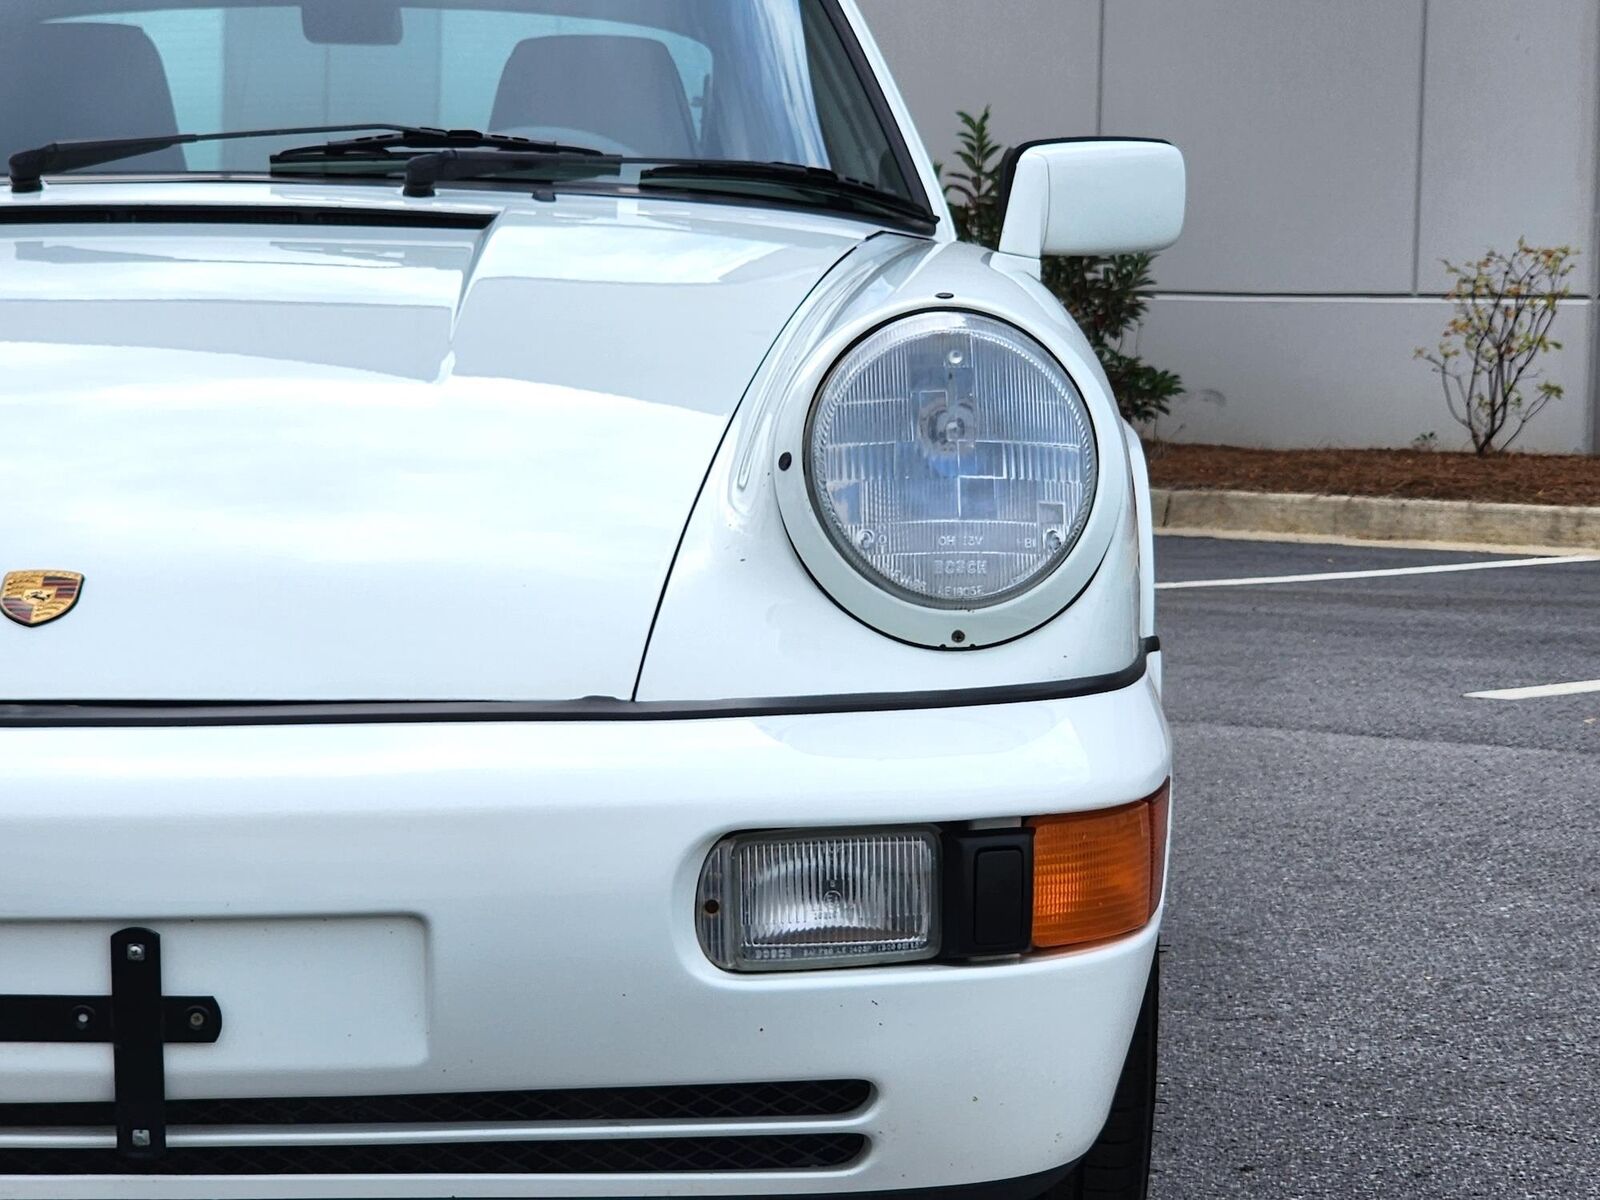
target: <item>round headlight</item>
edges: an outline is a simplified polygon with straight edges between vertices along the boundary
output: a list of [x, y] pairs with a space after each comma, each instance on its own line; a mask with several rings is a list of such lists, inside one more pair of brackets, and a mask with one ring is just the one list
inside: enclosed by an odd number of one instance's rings
[[999, 605], [1035, 588], [1065, 560], [1083, 531], [1094, 499], [1097, 471], [1095, 435], [1084, 400], [1064, 370], [1043, 346], [1011, 325], [975, 314], [937, 311], [900, 320], [859, 341], [827, 376], [811, 412], [805, 434], [806, 476], [812, 502], [829, 537], [851, 567], [890, 593], [921, 607], [945, 610], [971, 610]]

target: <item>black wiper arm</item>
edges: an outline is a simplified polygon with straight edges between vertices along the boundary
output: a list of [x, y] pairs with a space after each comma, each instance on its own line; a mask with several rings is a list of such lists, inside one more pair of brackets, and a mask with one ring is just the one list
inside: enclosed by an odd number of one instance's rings
[[17, 152], [9, 158], [10, 183], [13, 193], [40, 192], [44, 175], [109, 164], [181, 145], [255, 138], [356, 132], [366, 130], [381, 130], [404, 136], [440, 135], [443, 131], [410, 126], [375, 123], [232, 131], [206, 134], [178, 133], [151, 137], [59, 142]]
[[484, 150], [549, 154], [554, 153], [587, 156], [603, 156], [603, 152], [589, 147], [465, 129], [448, 130], [427, 128], [405, 130], [387, 134], [334, 141], [282, 151], [270, 157], [273, 167], [303, 163], [312, 163], [349, 158], [372, 157], [380, 160], [390, 157], [393, 150], [480, 149]]
[[782, 162], [686, 160], [664, 162], [640, 173], [640, 186], [670, 186], [673, 180], [691, 179], [765, 182], [809, 190], [865, 204], [932, 228], [938, 224], [938, 217], [923, 205], [865, 182], [842, 176], [832, 169]]
[[585, 176], [618, 172], [624, 159], [589, 148], [556, 143], [526, 142], [521, 151], [501, 150], [446, 149], [414, 156], [406, 162], [404, 192], [407, 197], [426, 198], [434, 196], [438, 182], [478, 178], [561, 165], [577, 166]]

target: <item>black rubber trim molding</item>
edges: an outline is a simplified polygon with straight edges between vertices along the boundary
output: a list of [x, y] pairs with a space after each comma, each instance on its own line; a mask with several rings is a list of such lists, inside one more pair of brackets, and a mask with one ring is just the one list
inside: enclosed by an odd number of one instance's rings
[[[864, 1080], [816, 1080], [812, 1081], [481, 1092], [342, 1096], [172, 1100], [166, 1103], [167, 1124], [190, 1127], [240, 1126], [465, 1124], [577, 1122], [726, 1121], [844, 1117], [861, 1111], [873, 1096], [872, 1084]], [[0, 1129], [93, 1129], [115, 1125], [113, 1102], [0, 1102]]]
[[[160, 1169], [138, 1172], [143, 1176], [305, 1174], [316, 1159], [317, 1174], [386, 1174], [493, 1173], [584, 1174], [611, 1169], [644, 1174], [665, 1174], [674, 1172], [833, 1171], [847, 1168], [867, 1150], [866, 1139], [853, 1133], [710, 1139], [665, 1139], [580, 1143], [430, 1145], [383, 1147], [331, 1147], [319, 1152], [302, 1147], [175, 1151]], [[785, 1193], [792, 1200], [814, 1200], [847, 1195], [858, 1200], [1034, 1200], [1072, 1174], [1076, 1163], [1029, 1176], [987, 1183], [867, 1192], [837, 1190]], [[0, 1174], [64, 1177], [126, 1173], [126, 1168], [105, 1151], [65, 1150], [0, 1150]], [[755, 1194], [725, 1197], [725, 1200], [762, 1200]], [[537, 1166], [538, 1171], [507, 1171], [518, 1166]]]
[[1071, 699], [1122, 690], [1137, 683], [1146, 673], [1148, 656], [1160, 649], [1158, 638], [1146, 638], [1134, 662], [1118, 672], [1072, 680], [967, 689], [701, 701], [627, 701], [603, 696], [569, 701], [345, 701], [341, 702], [105, 701], [0, 702], [0, 728], [250, 726], [279, 725], [657, 721], [696, 720], [960, 708]]
[[373, 227], [484, 230], [493, 222], [491, 214], [375, 208], [344, 208], [328, 206], [285, 205], [32, 203], [0, 206], [0, 225], [185, 224], [220, 225], [272, 225], [369, 228]]
[[158, 1162], [133, 1164], [109, 1150], [65, 1148], [40, 1149], [0, 1148], [0, 1175], [95, 1176], [113, 1174], [166, 1176], [393, 1175], [578, 1175], [797, 1172], [843, 1170], [866, 1154], [869, 1142], [861, 1133], [825, 1133], [509, 1142], [413, 1143], [214, 1146], [170, 1149]]

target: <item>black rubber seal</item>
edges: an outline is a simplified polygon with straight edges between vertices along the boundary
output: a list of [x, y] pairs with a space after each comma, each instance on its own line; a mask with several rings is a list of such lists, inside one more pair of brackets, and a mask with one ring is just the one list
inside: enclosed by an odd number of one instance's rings
[[[810, 1192], [795, 1194], [785, 1193], [789, 1200], [821, 1200], [825, 1197], [849, 1196], [854, 1200], [1037, 1200], [1071, 1175], [1079, 1164], [1075, 1162], [1040, 1173], [1012, 1179], [974, 1184], [865, 1192], [850, 1191]], [[727, 1197], [723, 1200], [770, 1200], [771, 1192], [760, 1196]]]
[[1071, 699], [1122, 690], [1137, 683], [1146, 673], [1148, 656], [1159, 649], [1158, 639], [1144, 639], [1134, 663], [1117, 672], [1073, 680], [966, 689], [700, 701], [629, 701], [602, 696], [568, 701], [345, 701], [341, 702], [113, 701], [0, 702], [0, 728], [262, 726], [266, 725], [627, 722], [725, 719], [962, 708]]
[[0, 226], [21, 225], [174, 224], [357, 227], [484, 230], [493, 222], [490, 214], [425, 210], [291, 205], [156, 204], [108, 204], [54, 203], [50, 204], [0, 206]]

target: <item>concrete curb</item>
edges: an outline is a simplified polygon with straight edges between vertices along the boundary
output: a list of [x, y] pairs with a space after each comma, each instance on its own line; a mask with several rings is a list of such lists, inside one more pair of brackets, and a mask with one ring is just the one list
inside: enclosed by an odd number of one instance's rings
[[1301, 537], [1449, 544], [1540, 547], [1555, 550], [1600, 553], [1600, 508], [1253, 492], [1152, 489], [1152, 506], [1157, 530], [1174, 533], [1278, 534]]

